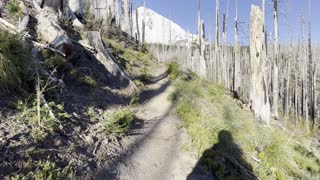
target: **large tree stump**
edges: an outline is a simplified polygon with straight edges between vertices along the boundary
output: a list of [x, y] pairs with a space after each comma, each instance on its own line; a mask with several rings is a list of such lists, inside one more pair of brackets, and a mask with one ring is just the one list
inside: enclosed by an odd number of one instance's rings
[[137, 88], [128, 75], [116, 64], [114, 60], [110, 55], [105, 46], [102, 40], [100, 32], [94, 31], [89, 31], [87, 34], [88, 42], [89, 40], [89, 45], [95, 48], [95, 49], [98, 53], [96, 55], [97, 60], [101, 62], [105, 67], [107, 71], [111, 73], [114, 77], [119, 77], [123, 78], [128, 81], [131, 87], [134, 91], [138, 89]]
[[49, 8], [45, 8], [40, 11], [40, 12], [36, 17], [38, 20], [37, 31], [39, 35], [40, 38], [48, 43], [51, 47], [60, 51], [63, 53], [65, 59], [68, 61], [72, 59], [75, 57], [76, 51], [71, 40], [68, 36], [66, 32], [59, 26], [58, 17], [58, 15], [53, 11]]

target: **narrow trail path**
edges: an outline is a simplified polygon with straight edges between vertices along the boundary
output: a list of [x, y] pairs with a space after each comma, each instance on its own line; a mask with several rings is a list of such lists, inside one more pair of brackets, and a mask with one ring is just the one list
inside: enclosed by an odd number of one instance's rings
[[173, 103], [167, 98], [174, 90], [174, 88], [165, 74], [165, 68], [163, 67], [152, 72], [154, 77], [152, 81], [141, 94], [141, 104], [138, 108], [136, 116], [143, 121], [144, 126], [133, 136], [124, 139], [122, 145], [126, 152], [120, 159], [122, 159], [116, 165], [110, 168], [116, 175], [115, 179], [128, 180], [172, 180], [213, 179], [203, 173], [189, 176], [198, 162], [196, 154], [184, 150], [183, 147], [189, 142], [188, 137], [185, 131], [181, 126], [181, 122], [173, 113]]

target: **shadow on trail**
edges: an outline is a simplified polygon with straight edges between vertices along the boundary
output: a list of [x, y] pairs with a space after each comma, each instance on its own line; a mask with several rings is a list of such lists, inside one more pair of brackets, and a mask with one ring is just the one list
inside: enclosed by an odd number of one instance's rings
[[155, 131], [163, 121], [166, 118], [170, 115], [171, 111], [171, 106], [166, 113], [163, 116], [159, 117], [149, 120], [149, 123], [152, 123], [152, 127], [145, 134], [144, 132], [145, 135], [140, 138], [139, 138], [128, 147], [126, 151], [123, 152], [118, 156], [113, 159], [109, 160], [109, 162], [107, 162], [106, 166], [97, 171], [98, 172], [94, 175], [95, 179], [99, 180], [110, 179], [110, 180], [114, 179], [118, 179], [119, 172], [117, 170], [120, 164], [123, 164], [134, 155], [134, 153], [138, 151], [139, 149]]
[[140, 103], [138, 104], [142, 104], [150, 100], [154, 97], [166, 91], [166, 90], [170, 85], [170, 81], [167, 81], [158, 88], [156, 89], [144, 90], [140, 93], [138, 102]]
[[149, 80], [144, 84], [148, 85], [151, 84], [155, 84], [160, 81], [168, 77], [168, 73], [166, 72], [165, 72], [160, 75]]
[[[219, 131], [218, 139], [218, 143], [214, 144], [211, 148], [206, 150], [191, 173], [188, 175], [187, 180], [212, 179], [234, 179], [255, 180], [258, 178], [254, 174], [252, 167], [243, 157], [243, 152], [239, 146], [234, 142], [231, 132], [226, 130]], [[206, 169], [215, 176], [210, 178], [202, 176], [205, 172], [204, 168]]]

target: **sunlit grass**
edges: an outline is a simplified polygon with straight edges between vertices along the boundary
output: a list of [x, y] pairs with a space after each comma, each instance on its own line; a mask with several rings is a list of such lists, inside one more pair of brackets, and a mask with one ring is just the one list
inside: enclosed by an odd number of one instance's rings
[[[267, 126], [254, 120], [251, 112], [241, 109], [236, 100], [226, 95], [224, 88], [204, 81], [196, 80], [187, 81], [177, 80], [175, 83], [177, 91], [170, 96], [176, 107], [176, 111], [192, 140], [191, 148], [197, 152], [199, 156], [203, 166], [214, 173], [221, 179], [225, 179], [229, 178], [234, 179], [240, 178], [251, 179], [257, 178], [264, 179], [285, 179], [289, 178], [310, 179], [319, 179], [320, 165], [319, 152], [310, 150], [310, 136], [306, 135], [303, 130], [297, 129], [293, 126], [286, 125], [284, 128], [277, 126], [277, 122], [273, 122], [271, 126]], [[223, 132], [230, 132], [229, 140], [223, 143]], [[286, 124], [295, 123], [288, 120]]]

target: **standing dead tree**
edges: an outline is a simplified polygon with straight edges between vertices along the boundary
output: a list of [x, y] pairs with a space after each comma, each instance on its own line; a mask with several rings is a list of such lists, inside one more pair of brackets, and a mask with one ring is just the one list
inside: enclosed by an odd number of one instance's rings
[[240, 53], [240, 46], [238, 42], [238, 30], [239, 32], [238, 25], [238, 0], [236, 0], [236, 13], [234, 26], [234, 34], [235, 32], [234, 39], [234, 60], [233, 79], [233, 83], [234, 81], [233, 87], [234, 97], [238, 98], [240, 97], [240, 93], [242, 74], [241, 70]]
[[216, 13], [215, 18], [216, 16], [215, 25], [215, 52], [214, 50], [215, 56], [215, 65], [216, 79], [216, 83], [221, 83], [221, 79], [220, 77], [221, 73], [221, 69], [219, 68], [220, 64], [219, 49], [219, 0], [216, 0]]
[[279, 50], [279, 40], [278, 21], [278, 0], [273, 0], [274, 2], [274, 50], [273, 67], [273, 71], [272, 84], [273, 90], [272, 101], [273, 99], [272, 108], [272, 113], [275, 119], [276, 118], [277, 120], [278, 116], [278, 104], [279, 94], [278, 69]]
[[270, 106], [268, 98], [268, 93], [266, 85], [266, 55], [264, 45], [264, 21], [262, 12], [258, 6], [252, 5], [251, 9], [250, 20], [250, 64], [251, 74], [250, 97], [250, 105], [256, 119], [268, 124], [270, 123]]

